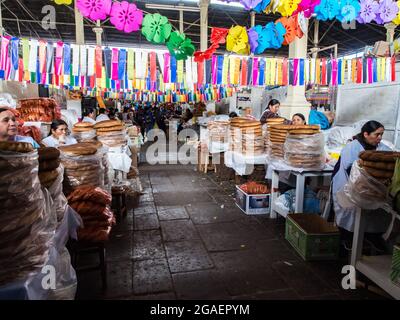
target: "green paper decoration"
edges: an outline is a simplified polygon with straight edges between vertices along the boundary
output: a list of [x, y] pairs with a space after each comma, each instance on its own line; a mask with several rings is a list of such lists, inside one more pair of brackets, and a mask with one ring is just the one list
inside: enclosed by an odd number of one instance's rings
[[177, 61], [178, 60], [186, 60], [189, 56], [193, 56], [195, 49], [191, 42], [191, 39], [187, 38], [186, 38], [185, 34], [176, 31], [172, 33], [171, 33], [170, 37], [167, 43], [167, 47], [169, 50], [171, 55], [175, 57]]
[[172, 26], [168, 21], [167, 17], [161, 15], [157, 13], [155, 14], [147, 14], [144, 18], [142, 23], [142, 27], [141, 31], [148, 41], [158, 44], [164, 43], [170, 36], [172, 30]]

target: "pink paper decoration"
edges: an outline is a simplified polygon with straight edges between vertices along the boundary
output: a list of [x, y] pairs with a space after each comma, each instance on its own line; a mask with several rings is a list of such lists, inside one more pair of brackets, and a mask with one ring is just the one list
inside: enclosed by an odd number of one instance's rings
[[92, 20], [102, 20], [106, 19], [108, 15], [109, 15], [111, 10], [112, 2], [111, 0], [76, 0], [76, 5], [78, 9], [83, 16], [88, 18]]
[[111, 16], [110, 21], [117, 29], [128, 33], [139, 30], [143, 20], [143, 12], [138, 9], [136, 5], [132, 3], [128, 3], [126, 0], [121, 2], [114, 2], [111, 9]]

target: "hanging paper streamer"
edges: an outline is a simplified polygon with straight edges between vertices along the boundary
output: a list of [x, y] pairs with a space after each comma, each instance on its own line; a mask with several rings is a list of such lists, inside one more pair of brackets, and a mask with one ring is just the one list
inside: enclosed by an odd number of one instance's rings
[[304, 59], [299, 59], [300, 70], [299, 71], [299, 85], [302, 86], [304, 85], [305, 79], [305, 65], [304, 67], [305, 62]]
[[88, 47], [87, 52], [88, 52], [88, 56], [87, 75], [90, 77], [94, 75], [95, 73], [95, 48], [93, 47]]
[[217, 84], [222, 84], [222, 76], [223, 70], [224, 56], [218, 56], [217, 59]]
[[258, 62], [258, 58], [254, 58], [253, 61], [252, 79], [252, 83], [253, 85], [257, 85], [258, 83], [258, 69], [259, 67]]
[[80, 45], [80, 75], [82, 76], [86, 76], [87, 74], [87, 50], [86, 46], [82, 45]]
[[288, 59], [285, 58], [283, 61], [283, 69], [282, 82], [284, 86], [287, 86], [288, 84]]
[[153, 82], [157, 81], [156, 80], [156, 54], [155, 52], [151, 52], [150, 55], [150, 80]]
[[[32, 39], [31, 41], [30, 39], [30, 44], [29, 63], [29, 72], [34, 73], [36, 73], [37, 68], [36, 63], [37, 65], [38, 51], [38, 41], [34, 39]], [[1, 62], [0, 65], [2, 65]], [[6, 39], [5, 37], [4, 39]]]
[[328, 84], [327, 81], [327, 61], [326, 59], [322, 59], [322, 63], [321, 78], [321, 83], [324, 87], [325, 86]]
[[183, 67], [184, 67], [183, 60], [177, 60], [177, 78], [178, 76], [177, 82], [179, 83], [183, 83], [184, 78], [183, 75], [183, 70], [184, 72]]
[[80, 57], [79, 46], [73, 44], [71, 45], [73, 58], [72, 59], [72, 75], [75, 76], [79, 76], [79, 65]]
[[168, 53], [164, 53], [164, 72], [163, 70], [164, 83], [169, 83], [170, 81], [169, 75], [170, 67], [170, 54]]
[[126, 72], [127, 52], [125, 49], [121, 49], [119, 50], [118, 59], [118, 79], [120, 80], [124, 80], [125, 78]]
[[338, 63], [336, 59], [335, 59], [333, 60], [332, 61], [332, 73], [331, 82], [333, 86], [337, 86], [338, 82]]
[[61, 69], [62, 63], [63, 52], [64, 46], [63, 42], [59, 41], [58, 43], [57, 41], [56, 47], [55, 66], [55, 73], [57, 76], [61, 75], [62, 71]]
[[177, 61], [175, 57], [171, 56], [170, 58], [171, 68], [171, 81], [172, 83], [176, 83], [177, 79]]
[[13, 70], [18, 70], [19, 64], [19, 57], [18, 53], [19, 45], [19, 39], [17, 38], [12, 38], [11, 41], [11, 65]]
[[200, 85], [204, 84], [204, 71], [205, 73], [204, 66], [204, 62], [202, 61], [200, 62], [197, 63], [198, 70], [197, 68], [198, 82], [197, 80], [198, 85]]
[[102, 50], [100, 46], [96, 46], [95, 52], [96, 68], [96, 77], [98, 78], [102, 78], [103, 76], [102, 59]]
[[258, 85], [263, 86], [264, 86], [265, 82], [265, 61], [264, 59], [260, 59], [259, 64], [260, 65], [259, 72], [259, 78]]
[[118, 80], [118, 74], [119, 56], [119, 50], [115, 48], [113, 48], [112, 51], [112, 74], [111, 79], [114, 80]]

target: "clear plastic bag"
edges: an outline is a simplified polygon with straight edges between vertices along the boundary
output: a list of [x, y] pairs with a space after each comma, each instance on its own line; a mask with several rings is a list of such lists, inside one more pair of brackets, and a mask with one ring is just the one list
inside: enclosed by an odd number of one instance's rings
[[38, 269], [43, 266], [48, 256], [48, 251], [56, 228], [55, 217], [50, 210], [51, 201], [49, 195], [42, 191], [38, 175], [38, 156], [37, 151], [26, 153], [2, 152], [0, 154], [0, 186], [1, 190], [0, 197], [0, 285], [26, 278]]
[[60, 158], [61, 162], [65, 169], [64, 179], [64, 186], [68, 189], [68, 193], [74, 188], [81, 185], [90, 185], [103, 188], [104, 186], [104, 179], [103, 152], [98, 151], [95, 155], [74, 156], [68, 155], [62, 152]]
[[48, 189], [52, 198], [53, 202], [52, 210], [56, 213], [57, 221], [59, 224], [62, 221], [68, 202], [63, 192], [64, 167], [61, 164], [57, 170], [58, 174], [57, 178], [54, 182], [52, 186]]
[[388, 201], [388, 196], [389, 194], [388, 187], [368, 174], [364, 169], [359, 166], [358, 161], [353, 164], [351, 171], [348, 182], [343, 189], [342, 196], [344, 195], [347, 199], [350, 202], [362, 209], [371, 210], [375, 210], [383, 207]]
[[95, 139], [96, 137], [96, 131], [94, 128], [93, 130], [82, 132], [75, 132], [73, 133], [73, 137], [79, 142], [90, 141]]
[[324, 168], [325, 164], [325, 151], [324, 147], [325, 143], [324, 136], [321, 132], [317, 134], [309, 135], [288, 135], [285, 142], [284, 147], [284, 158], [287, 165], [297, 168], [302, 168], [312, 170], [320, 170]]

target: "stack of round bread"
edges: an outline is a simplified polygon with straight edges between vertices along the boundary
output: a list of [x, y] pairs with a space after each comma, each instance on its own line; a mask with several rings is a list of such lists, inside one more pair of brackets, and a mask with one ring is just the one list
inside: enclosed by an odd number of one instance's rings
[[230, 125], [231, 138], [230, 140], [231, 146], [231, 150], [237, 151], [242, 153], [246, 155], [258, 155], [264, 153], [265, 149], [262, 128], [260, 121], [255, 121], [244, 118], [239, 117], [231, 120]]
[[38, 176], [38, 154], [29, 143], [7, 142], [0, 142], [0, 266], [0, 285], [27, 278], [30, 273], [39, 270], [44, 264], [48, 256], [49, 242], [54, 232], [55, 224], [49, 223], [51, 212], [47, 210], [47, 206]]
[[38, 149], [39, 159], [39, 178], [42, 185], [47, 188], [50, 188], [54, 182], [58, 177], [59, 173], [57, 169], [59, 168], [60, 162], [60, 152], [57, 148], [47, 147], [42, 148]]
[[104, 170], [102, 162], [103, 154], [98, 152], [98, 149], [102, 147], [96, 143], [80, 143], [72, 145], [59, 147], [61, 154], [61, 162], [65, 169], [65, 180], [64, 180], [67, 191], [67, 193], [76, 187], [82, 185], [89, 185], [103, 187], [104, 183]]
[[308, 169], [313, 169], [317, 170], [322, 169], [325, 165], [325, 160], [324, 135], [320, 133], [309, 135], [305, 135], [293, 134], [291, 133], [287, 136], [284, 147], [285, 155], [285, 162], [292, 167]]
[[107, 146], [111, 147], [115, 147], [125, 145], [127, 142], [126, 138], [126, 134], [124, 124], [117, 120], [105, 120], [107, 121], [102, 121], [95, 124], [94, 127], [96, 130], [98, 140]]
[[73, 135], [78, 142], [81, 142], [90, 141], [96, 138], [96, 131], [93, 124], [89, 122], [81, 122], [75, 124], [72, 130]]
[[297, 125], [284, 125], [281, 124], [277, 125], [272, 125], [268, 127], [271, 153], [274, 158], [283, 159], [285, 154], [284, 149], [284, 145], [288, 134], [293, 135], [313, 135], [320, 132], [319, 126]]
[[400, 156], [400, 152], [380, 151], [364, 151], [360, 153], [360, 159], [359, 163], [362, 168], [370, 175], [378, 180], [382, 181], [386, 181], [392, 178], [394, 173], [395, 165], [396, 161]]
[[210, 121], [207, 125], [207, 127], [209, 135], [209, 141], [215, 142], [219, 142], [223, 143], [227, 141], [228, 141], [229, 127], [230, 122], [228, 121]]

